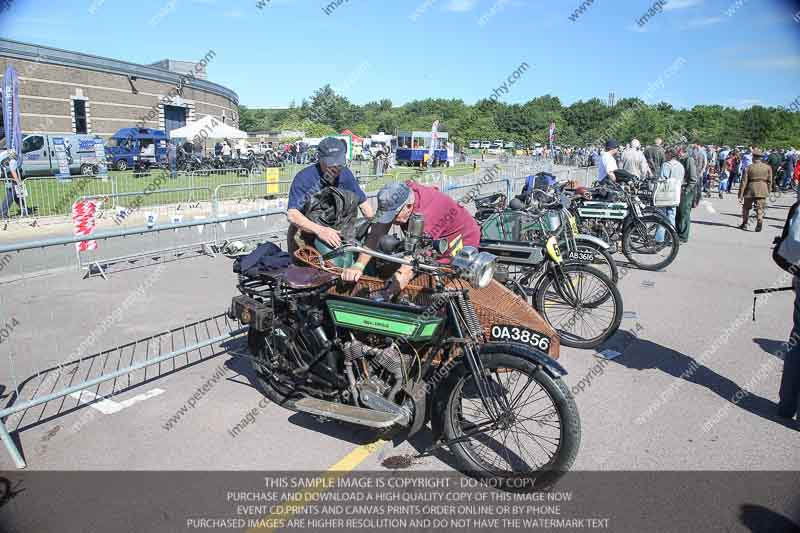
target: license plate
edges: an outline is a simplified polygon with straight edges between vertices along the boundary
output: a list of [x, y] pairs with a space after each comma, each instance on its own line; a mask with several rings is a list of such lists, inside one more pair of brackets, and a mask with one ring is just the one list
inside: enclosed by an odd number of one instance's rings
[[594, 260], [594, 252], [569, 251], [567, 254], [567, 260], [578, 261], [588, 263], [592, 263]]
[[544, 334], [525, 327], [514, 325], [505, 325], [500, 324], [491, 326], [490, 335], [490, 341], [505, 342], [514, 342], [528, 345], [544, 352], [548, 352], [551, 342], [551, 338]]

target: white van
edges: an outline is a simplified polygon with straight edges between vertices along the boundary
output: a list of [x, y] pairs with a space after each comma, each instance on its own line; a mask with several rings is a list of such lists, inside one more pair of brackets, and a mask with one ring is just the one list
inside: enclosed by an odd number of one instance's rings
[[469, 148], [472, 149], [479, 149], [481, 146], [481, 144], [479, 140], [473, 140], [469, 142]]
[[22, 170], [23, 176], [48, 176], [56, 174], [59, 168], [58, 160], [56, 156], [54, 139], [63, 139], [69, 166], [71, 174], [91, 175], [98, 161], [95, 145], [100, 136], [80, 134], [57, 135], [53, 134], [31, 134], [23, 137], [22, 146]]

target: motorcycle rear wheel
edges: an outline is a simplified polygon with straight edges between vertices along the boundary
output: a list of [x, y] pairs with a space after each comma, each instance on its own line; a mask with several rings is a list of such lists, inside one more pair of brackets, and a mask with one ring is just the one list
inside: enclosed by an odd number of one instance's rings
[[[622, 251], [626, 258], [639, 269], [651, 271], [657, 271], [667, 267], [674, 261], [678, 254], [679, 248], [679, 237], [675, 228], [652, 216], [648, 216], [628, 226], [623, 232]], [[655, 243], [655, 235], [660, 228], [664, 231], [664, 242], [660, 243]], [[655, 262], [650, 263], [644, 262], [645, 258], [654, 258]]]
[[493, 487], [512, 492], [530, 492], [544, 490], [555, 484], [573, 465], [580, 446], [581, 425], [576, 404], [566, 384], [560, 379], [555, 379], [542, 369], [517, 353], [525, 350], [522, 346], [503, 345], [481, 355], [483, 365], [491, 380], [489, 389], [505, 396], [511, 408], [510, 422], [504, 427], [489, 430], [469, 437], [464, 436], [490, 420], [477, 392], [473, 375], [462, 364], [452, 370], [459, 373], [449, 394], [444, 415], [444, 432], [447, 440], [464, 439], [449, 446], [455, 457], [458, 469], [473, 478], [487, 481]]
[[297, 389], [280, 380], [272, 370], [272, 366], [269, 361], [269, 349], [266, 342], [266, 338], [264, 334], [251, 328], [248, 333], [248, 345], [252, 356], [251, 363], [255, 374], [257, 386], [266, 397], [273, 402], [279, 405], [283, 405], [288, 402], [299, 399], [303, 396]]

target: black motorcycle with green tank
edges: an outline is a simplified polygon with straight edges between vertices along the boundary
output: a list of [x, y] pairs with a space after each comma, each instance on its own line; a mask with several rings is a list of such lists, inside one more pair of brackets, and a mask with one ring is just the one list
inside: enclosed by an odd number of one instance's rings
[[[414, 242], [413, 248], [387, 253], [350, 243], [319, 257], [319, 266], [293, 266], [240, 277], [238, 288], [241, 294], [233, 299], [230, 315], [249, 326], [248, 344], [259, 387], [270, 400], [291, 410], [410, 437], [430, 422], [434, 445], [426, 454], [445, 445], [451, 450], [460, 471], [508, 491], [534, 491], [550, 487], [572, 466], [578, 451], [581, 432], [577, 406], [562, 377], [567, 373], [557, 362], [559, 337], [524, 301], [493, 280], [496, 257], [467, 246], [446, 264], [436, 250], [445, 250], [442, 244], [407, 235], [404, 243]], [[345, 284], [335, 272], [325, 267], [327, 258], [365, 252], [386, 267], [410, 266], [417, 276], [403, 292], [388, 292], [381, 282]]]

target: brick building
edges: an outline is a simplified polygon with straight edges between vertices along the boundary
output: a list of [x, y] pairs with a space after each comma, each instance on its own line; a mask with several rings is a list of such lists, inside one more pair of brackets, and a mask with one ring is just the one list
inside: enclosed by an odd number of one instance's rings
[[210, 114], [234, 126], [238, 126], [238, 95], [222, 85], [206, 81], [206, 66], [215, 60], [216, 54], [212, 49], [194, 62], [165, 60], [153, 65], [140, 65], [123, 61], [9, 40], [0, 39], [0, 80], [7, 64], [14, 64], [20, 81], [20, 108], [23, 133], [85, 133], [108, 137], [123, 127], [141, 126], [170, 131]]

